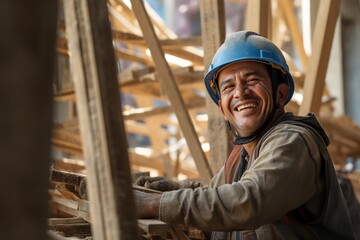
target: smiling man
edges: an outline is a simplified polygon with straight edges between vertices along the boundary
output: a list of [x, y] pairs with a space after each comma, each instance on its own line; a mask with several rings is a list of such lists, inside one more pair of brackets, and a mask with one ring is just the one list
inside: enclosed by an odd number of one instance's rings
[[[217, 101], [225, 120], [235, 127], [237, 133], [241, 136], [251, 136], [268, 123], [267, 120], [272, 118], [276, 119], [284, 111], [279, 111], [274, 116], [276, 108], [273, 106], [272, 95], [272, 84], [268, 69], [265, 64], [253, 61], [246, 61], [244, 62], [237, 62], [232, 64], [221, 70], [218, 76], [219, 95], [221, 98]], [[283, 106], [285, 100], [288, 95], [289, 90], [287, 84], [281, 84], [279, 87], [277, 102]], [[254, 144], [249, 144], [244, 146], [247, 150], [248, 153], [252, 153], [252, 149], [254, 148]], [[256, 143], [256, 141], [252, 141], [251, 142]]]
[[[290, 101], [294, 91], [294, 82], [280, 49], [267, 39], [253, 32], [242, 31], [230, 34], [216, 53], [205, 77], [205, 86], [210, 96], [218, 106], [234, 138], [234, 147], [225, 164], [207, 186], [169, 191], [159, 194], [148, 194], [135, 191], [135, 199], [139, 217], [155, 217], [169, 223], [178, 223], [211, 232], [211, 239], [241, 240], [246, 239], [307, 239], [354, 239], [349, 213], [340, 189], [330, 157], [326, 148], [330, 141], [313, 113], [301, 118], [285, 111], [284, 106]], [[153, 187], [174, 185], [170, 180], [163, 178], [149, 178], [142, 181], [142, 185]]]

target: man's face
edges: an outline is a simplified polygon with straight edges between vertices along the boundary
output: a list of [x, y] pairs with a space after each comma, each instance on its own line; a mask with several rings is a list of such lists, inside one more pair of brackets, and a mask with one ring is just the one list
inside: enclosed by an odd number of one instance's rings
[[240, 136], [246, 137], [254, 133], [263, 124], [273, 108], [272, 89], [271, 80], [266, 65], [260, 63], [247, 61], [249, 62], [240, 62], [229, 65], [220, 71], [218, 78], [218, 84], [221, 97], [218, 104], [225, 119], [229, 121], [236, 129]]

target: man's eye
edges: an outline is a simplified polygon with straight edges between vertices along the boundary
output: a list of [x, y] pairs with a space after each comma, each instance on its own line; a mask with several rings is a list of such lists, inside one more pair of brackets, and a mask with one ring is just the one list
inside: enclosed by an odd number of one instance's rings
[[259, 79], [248, 79], [247, 81], [246, 79], [246, 84], [249, 86], [253, 86], [257, 84], [262, 80]]
[[223, 85], [222, 92], [223, 92], [228, 90], [232, 88], [233, 85], [229, 84], [224, 86]]

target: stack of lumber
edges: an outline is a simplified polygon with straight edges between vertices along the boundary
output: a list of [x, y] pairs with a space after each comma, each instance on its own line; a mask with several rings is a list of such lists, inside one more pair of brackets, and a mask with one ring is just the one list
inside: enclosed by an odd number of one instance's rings
[[[74, 173], [52, 169], [50, 171], [50, 178], [51, 188], [49, 189], [50, 199], [49, 205], [50, 207], [50, 216], [48, 222], [48, 226], [49, 230], [53, 231], [65, 237], [74, 237], [83, 238], [91, 236], [89, 205], [86, 194], [86, 179], [84, 174]], [[66, 166], [66, 163], [62, 164]]]
[[[50, 174], [51, 189], [49, 189], [50, 199], [49, 203], [51, 215], [48, 221], [48, 229], [58, 235], [65, 237], [75, 237], [81, 239], [88, 239], [92, 236], [91, 231], [91, 221], [89, 207], [89, 200], [87, 199], [86, 188], [86, 175], [82, 174], [53, 169], [51, 169]], [[171, 226], [161, 221], [154, 219], [138, 219], [138, 226], [143, 240], [144, 239], [207, 239], [204, 233], [194, 228], [186, 228], [180, 225], [175, 226]], [[134, 186], [135, 189], [142, 191], [152, 192], [155, 190], [146, 189], [138, 186]], [[141, 175], [134, 175], [135, 178]]]

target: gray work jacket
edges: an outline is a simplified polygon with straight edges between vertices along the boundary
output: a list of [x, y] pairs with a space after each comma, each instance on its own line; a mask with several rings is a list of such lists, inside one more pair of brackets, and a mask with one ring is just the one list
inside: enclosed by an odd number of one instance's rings
[[[225, 167], [214, 177], [208, 186], [195, 189], [184, 189], [164, 193], [160, 202], [160, 219], [166, 222], [183, 224], [207, 231], [213, 231], [212, 239], [225, 239], [229, 240], [258, 239], [270, 240], [275, 239], [353, 239], [353, 232], [348, 211], [338, 183], [332, 163], [326, 148], [328, 140], [320, 125], [313, 114], [303, 118], [286, 113], [276, 125], [265, 133], [257, 145], [253, 155], [249, 157], [246, 169], [240, 178], [231, 183], [225, 183]], [[241, 147], [235, 147], [233, 151], [239, 151]], [[242, 154], [242, 161], [246, 160], [246, 155]], [[232, 154], [229, 156], [239, 156], [239, 154]]]

